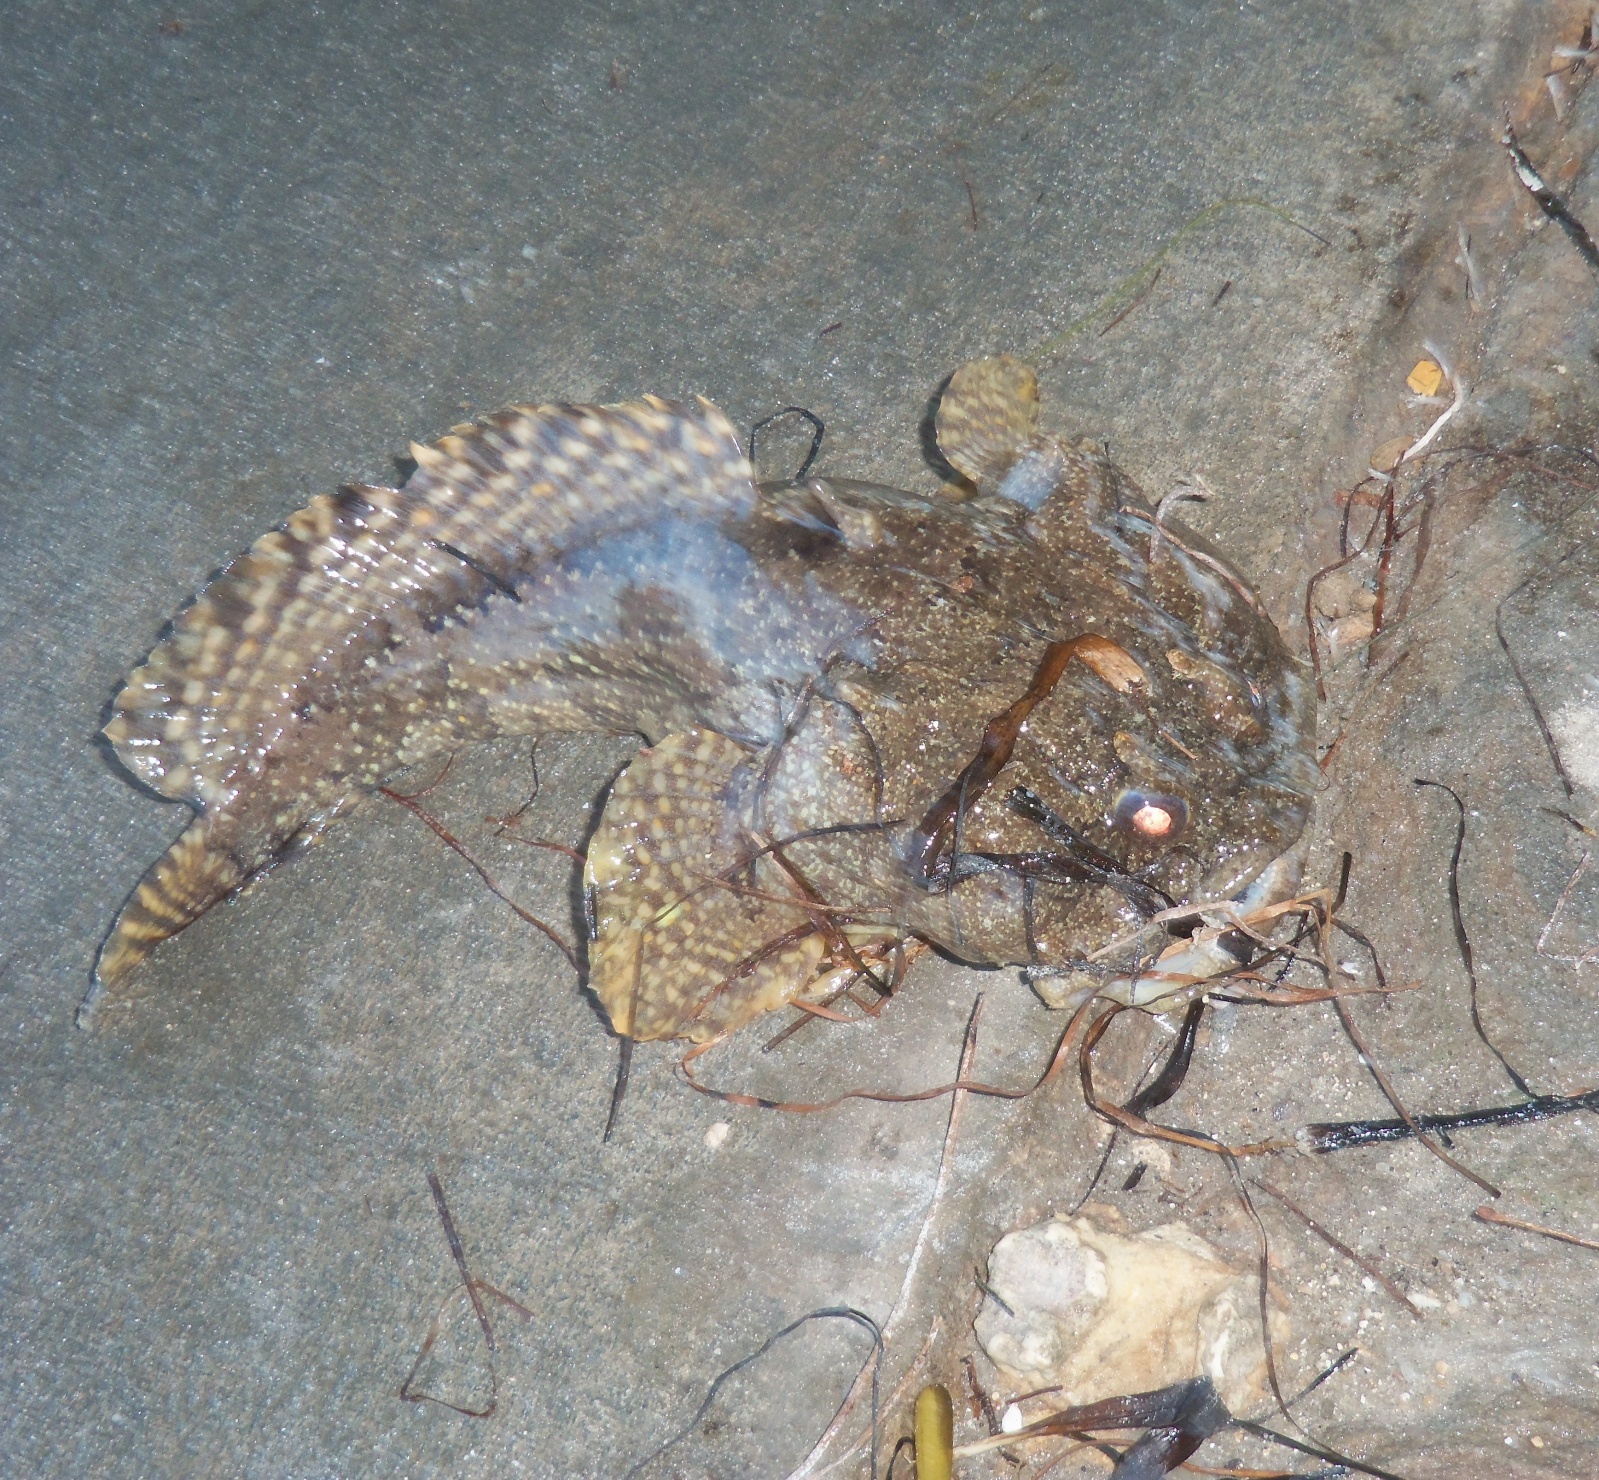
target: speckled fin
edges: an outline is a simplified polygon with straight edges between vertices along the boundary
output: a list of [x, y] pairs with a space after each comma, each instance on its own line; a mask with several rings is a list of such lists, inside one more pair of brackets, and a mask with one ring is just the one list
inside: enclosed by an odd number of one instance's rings
[[619, 1032], [641, 1040], [681, 1037], [706, 1042], [792, 1000], [815, 981], [829, 952], [824, 934], [802, 901], [784, 902], [798, 888], [740, 827], [740, 769], [750, 757], [741, 746], [714, 731], [690, 730], [643, 751], [616, 782], [588, 852], [587, 881], [593, 891], [596, 938], [590, 948], [590, 983]]
[[991, 486], [999, 482], [1034, 434], [1038, 413], [1038, 386], [1034, 370], [1008, 355], [970, 361], [952, 376], [942, 394], [935, 424], [940, 451], [955, 469], [978, 486]]
[[229, 854], [207, 847], [207, 825], [203, 819], [196, 819], [147, 872], [120, 912], [113, 932], [103, 946], [97, 966], [97, 984], [80, 1011], [80, 1021], [88, 1023], [105, 990], [119, 985], [159, 942], [179, 932], [213, 904], [245, 883], [245, 876]]
[[418, 468], [402, 490], [357, 486], [317, 498], [227, 567], [174, 622], [171, 633], [129, 678], [105, 732], [123, 763], [152, 789], [197, 806], [203, 815], [141, 884], [102, 952], [98, 976], [112, 986], [154, 947], [275, 858], [290, 839], [325, 822], [386, 769], [382, 738], [336, 734], [352, 695], [399, 644], [420, 639], [454, 614], [513, 584], [519, 573], [564, 549], [672, 514], [716, 517], [746, 509], [755, 497], [750, 471], [731, 426], [711, 403], [678, 404], [652, 398], [618, 405], [513, 407], [412, 452]]

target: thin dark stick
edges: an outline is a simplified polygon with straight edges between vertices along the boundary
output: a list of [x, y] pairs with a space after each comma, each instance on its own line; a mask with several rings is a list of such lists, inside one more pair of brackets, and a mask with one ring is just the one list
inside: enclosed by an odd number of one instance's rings
[[[977, 1288], [984, 1296], [993, 1301], [1008, 1316], [1015, 1318], [1016, 1312], [989, 1284], [980, 1271], [974, 1270], [973, 1275], [974, 1282]], [[999, 1432], [996, 1428], [993, 1432]]]
[[440, 1181], [434, 1171], [428, 1170], [426, 1177], [451, 1253], [469, 1297], [491, 1354], [497, 1350], [492, 1325], [477, 1289], [477, 1282], [469, 1270], [461, 1241], [448, 1208]]
[[877, 1474], [877, 1445], [879, 1380], [883, 1349], [882, 1331], [871, 1317], [852, 1307], [833, 1307], [816, 1310], [800, 1317], [772, 1335], [756, 1350], [725, 1369], [713, 1379], [700, 1406], [686, 1424], [626, 1471], [626, 1480], [631, 1480], [699, 1425], [724, 1384], [735, 1375], [759, 1360], [778, 1342], [810, 1321], [828, 1319], [845, 1319], [861, 1327], [871, 1335], [874, 1345], [872, 1395], [871, 1475]]
[[1352, 852], [1346, 851], [1341, 855], [1339, 880], [1334, 897], [1328, 912], [1329, 917], [1336, 917], [1345, 903], [1352, 872]]
[[1130, 303], [1100, 330], [1097, 337], [1103, 337], [1122, 322], [1139, 306], [1147, 299], [1158, 281], [1164, 268], [1158, 266], [1147, 282]]
[[1356, 1347], [1348, 1350], [1320, 1373], [1304, 1388], [1290, 1400], [1290, 1406], [1298, 1403], [1343, 1369], [1360, 1354], [1360, 1348]]
[[763, 418], [751, 427], [748, 445], [748, 460], [754, 465], [757, 434], [770, 424], [788, 415], [800, 416], [810, 423], [812, 430], [811, 446], [799, 469], [789, 481], [795, 483], [801, 482], [818, 457], [822, 446], [825, 433], [825, 426], [821, 418], [806, 408], [795, 406], [788, 406]]
[[1518, 1104], [1450, 1114], [1428, 1114], [1415, 1117], [1413, 1122], [1385, 1119], [1309, 1124], [1296, 1137], [1306, 1150], [1319, 1154], [1409, 1139], [1415, 1134], [1413, 1125], [1445, 1135], [1453, 1131], [1478, 1128], [1519, 1126], [1583, 1110], [1599, 1112], [1599, 1089], [1568, 1095], [1538, 1096]]
[[1574, 796], [1573, 785], [1565, 769], [1559, 749], [1541, 708], [1513, 653], [1503, 629], [1502, 618], [1504, 605], [1522, 588], [1519, 587], [1496, 606], [1495, 621], [1496, 636], [1532, 713], [1555, 771], [1568, 799]]
[[1501, 1191], [1458, 1161], [1433, 1140], [1417, 1122], [1404, 1105], [1363, 1039], [1344, 1000], [1334, 996], [1332, 1003], [1347, 1033], [1379, 1087], [1402, 1120], [1410, 1127], [1417, 1140], [1435, 1156], [1493, 1197], [1502, 1196]]
[[475, 558], [451, 544], [437, 540], [427, 542], [433, 547], [451, 555], [465, 565], [503, 595], [507, 597], [515, 603], [520, 604], [522, 599], [515, 587]]
[[1448, 872], [1448, 892], [1456, 941], [1468, 977], [1470, 990], [1470, 1015], [1477, 1036], [1499, 1061], [1516, 1089], [1530, 1098], [1535, 1098], [1534, 1093], [1525, 1080], [1488, 1036], [1480, 1016], [1478, 1002], [1479, 989], [1472, 948], [1463, 918], [1459, 881], [1459, 868], [1466, 832], [1465, 811], [1462, 797], [1446, 784], [1421, 778], [1414, 778], [1414, 784], [1419, 787], [1436, 789], [1445, 793], [1454, 801], [1458, 813], [1456, 834]]
[[1423, 1313], [1394, 1281], [1317, 1222], [1276, 1187], [1262, 1179], [1256, 1178], [1253, 1184], [1277, 1201], [1309, 1230], [1377, 1281], [1393, 1299], [1402, 1305], [1419, 1319], [1423, 1319]]

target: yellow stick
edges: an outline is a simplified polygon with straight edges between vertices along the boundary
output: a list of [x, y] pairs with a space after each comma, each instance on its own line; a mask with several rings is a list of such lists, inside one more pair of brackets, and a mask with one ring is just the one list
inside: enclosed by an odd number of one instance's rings
[[953, 1409], [950, 1394], [945, 1387], [935, 1384], [922, 1389], [915, 1406], [914, 1433], [917, 1480], [953, 1480]]

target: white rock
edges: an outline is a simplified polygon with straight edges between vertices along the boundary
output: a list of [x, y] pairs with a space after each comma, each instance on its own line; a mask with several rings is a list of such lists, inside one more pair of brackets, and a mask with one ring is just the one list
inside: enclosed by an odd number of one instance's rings
[[[1246, 1411], [1264, 1400], [1265, 1367], [1255, 1270], [1233, 1266], [1186, 1225], [1171, 1223], [1130, 1237], [1108, 1232], [1086, 1217], [1053, 1220], [1008, 1235], [992, 1250], [987, 1278], [990, 1291], [975, 1323], [977, 1337], [991, 1360], [1015, 1387], [1061, 1386], [1065, 1403], [1076, 1404], [1153, 1389], [1200, 1375], [1209, 1375], [1232, 1412]], [[1281, 1312], [1272, 1312], [1273, 1342], [1286, 1343], [1289, 1323]]]

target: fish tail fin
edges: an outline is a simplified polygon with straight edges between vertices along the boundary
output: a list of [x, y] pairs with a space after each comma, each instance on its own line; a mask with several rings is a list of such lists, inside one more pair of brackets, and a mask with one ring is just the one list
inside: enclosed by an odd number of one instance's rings
[[148, 871], [126, 902], [99, 953], [94, 983], [79, 1012], [79, 1024], [87, 1026], [97, 1006], [108, 996], [114, 996], [160, 942], [178, 933], [244, 882], [246, 875], [229, 853], [211, 847], [207, 820], [197, 818]]

